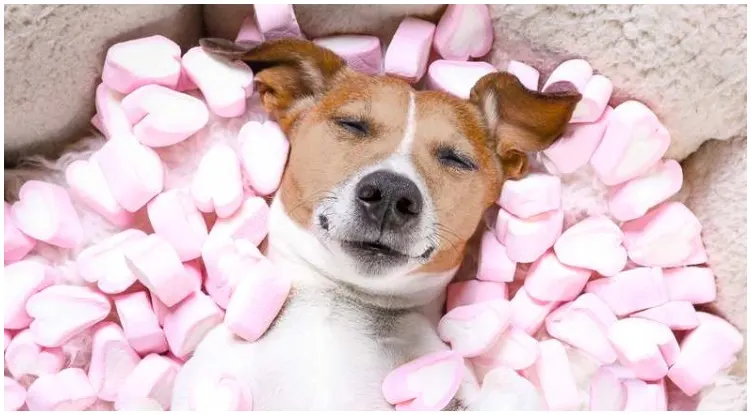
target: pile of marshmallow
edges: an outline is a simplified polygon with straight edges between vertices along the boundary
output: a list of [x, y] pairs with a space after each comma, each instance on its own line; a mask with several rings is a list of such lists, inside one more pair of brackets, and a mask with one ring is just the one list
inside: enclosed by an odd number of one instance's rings
[[[117, 409], [169, 409], [173, 377], [207, 332], [222, 322], [248, 342], [261, 338], [289, 296], [290, 282], [257, 248], [268, 232], [268, 198], [277, 190], [289, 150], [287, 139], [274, 121], [248, 121], [241, 129], [235, 146], [219, 142], [207, 150], [188, 186], [165, 189], [168, 166], [160, 151], [196, 136], [213, 118], [243, 117], [253, 90], [253, 72], [243, 63], [218, 60], [196, 46], [182, 55], [179, 46], [164, 37], [154, 36], [111, 46], [95, 96], [97, 112], [92, 122], [108, 140], [91, 158], [71, 163], [66, 172], [67, 187], [35, 180], [25, 182], [14, 205], [5, 204], [4, 287], [5, 410], [82, 410], [105, 401]], [[504, 184], [497, 221], [484, 236], [477, 279], [449, 285], [446, 312], [437, 329], [452, 350], [420, 358], [395, 370], [384, 381], [384, 396], [399, 409], [442, 409], [457, 391], [465, 362], [470, 361], [479, 378], [500, 366], [518, 371], [538, 388], [549, 410], [581, 407], [566, 350], [580, 349], [601, 365], [592, 383], [590, 409], [665, 409], [665, 376], [689, 395], [695, 394], [732, 361], [742, 346], [742, 335], [720, 318], [694, 310], [694, 305], [715, 300], [714, 278], [706, 263], [699, 222], [683, 204], [666, 201], [681, 188], [682, 176], [678, 163], [662, 159], [670, 138], [656, 116], [645, 106], [632, 100], [612, 109], [607, 106], [613, 85], [581, 59], [562, 63], [545, 84], [569, 81], [584, 95], [563, 138], [541, 156], [551, 174], [538, 173]], [[498, 69], [485, 62], [467, 61], [489, 53], [493, 32], [486, 5], [449, 6], [438, 25], [409, 17], [402, 22], [384, 54], [377, 37], [347, 34], [313, 41], [340, 54], [352, 68], [369, 73], [384, 73], [416, 83], [427, 75], [426, 86], [466, 98], [477, 79]], [[607, 200], [612, 218], [590, 217], [564, 230], [560, 176], [571, 173], [588, 164], [611, 191]], [[290, 5], [255, 5], [255, 16], [245, 20], [237, 41], [256, 41], [302, 36]], [[252, 410], [252, 392], [232, 382], [217, 383], [212, 408]], [[99, 215], [121, 231], [87, 247], [77, 207]], [[425, 390], [435, 385], [423, 374], [447, 362], [457, 370], [438, 398]], [[514, 61], [508, 67], [530, 90], [539, 87], [536, 70]], [[55, 249], [74, 255], [74, 268], [53, 266]], [[81, 338], [91, 339], [90, 354], [76, 355]], [[522, 285], [509, 302], [508, 287], [515, 277]], [[443, 58], [429, 63], [432, 48]], [[516, 264], [531, 264], [525, 277]], [[550, 339], [537, 341], [542, 326]], [[687, 333], [679, 346], [674, 331]]]

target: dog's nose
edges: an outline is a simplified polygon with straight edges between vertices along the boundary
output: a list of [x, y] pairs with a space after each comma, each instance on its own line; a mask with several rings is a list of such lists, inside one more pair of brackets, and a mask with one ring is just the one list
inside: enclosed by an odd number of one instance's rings
[[375, 225], [382, 229], [394, 229], [402, 227], [417, 220], [423, 208], [423, 199], [419, 189], [415, 183], [406, 177], [392, 172], [382, 170], [368, 174], [358, 184], [356, 190], [357, 201], [363, 210], [365, 217]]

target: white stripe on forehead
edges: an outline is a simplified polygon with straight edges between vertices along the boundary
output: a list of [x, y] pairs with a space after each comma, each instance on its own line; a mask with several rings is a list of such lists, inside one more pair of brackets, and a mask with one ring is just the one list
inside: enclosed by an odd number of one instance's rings
[[409, 94], [409, 102], [407, 114], [407, 117], [404, 135], [400, 144], [396, 151], [396, 153], [404, 155], [410, 154], [415, 139], [416, 131], [416, 109], [414, 92], [410, 91]]

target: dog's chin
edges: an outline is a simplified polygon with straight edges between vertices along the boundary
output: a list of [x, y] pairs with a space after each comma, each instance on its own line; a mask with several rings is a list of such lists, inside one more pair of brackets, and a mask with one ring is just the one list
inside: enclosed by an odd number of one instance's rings
[[394, 268], [406, 265], [412, 260], [411, 256], [387, 245], [377, 242], [371, 242], [346, 240], [339, 243], [342, 249], [363, 272], [369, 275], [377, 275], [382, 274]]

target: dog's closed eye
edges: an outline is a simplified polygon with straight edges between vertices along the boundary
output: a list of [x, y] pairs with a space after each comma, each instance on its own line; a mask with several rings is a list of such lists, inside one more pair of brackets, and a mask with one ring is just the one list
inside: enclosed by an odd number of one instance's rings
[[436, 151], [436, 157], [442, 165], [456, 169], [466, 171], [476, 171], [477, 167], [476, 163], [469, 156], [449, 147], [439, 147]]
[[345, 130], [350, 133], [360, 136], [365, 136], [369, 134], [370, 130], [370, 126], [368, 122], [360, 119], [352, 118], [335, 118], [334, 121], [339, 127]]

